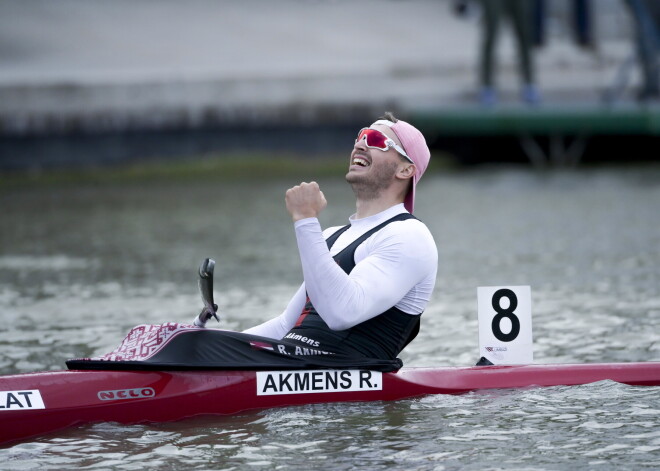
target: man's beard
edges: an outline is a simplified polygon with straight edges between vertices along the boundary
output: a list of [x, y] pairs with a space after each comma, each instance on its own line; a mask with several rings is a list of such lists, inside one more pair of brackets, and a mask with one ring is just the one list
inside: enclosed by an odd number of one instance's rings
[[398, 164], [394, 162], [388, 162], [377, 167], [375, 171], [370, 172], [366, 174], [354, 173], [349, 172], [346, 176], [346, 181], [351, 185], [356, 197], [362, 200], [376, 200], [382, 193], [386, 189], [391, 185], [398, 168]]

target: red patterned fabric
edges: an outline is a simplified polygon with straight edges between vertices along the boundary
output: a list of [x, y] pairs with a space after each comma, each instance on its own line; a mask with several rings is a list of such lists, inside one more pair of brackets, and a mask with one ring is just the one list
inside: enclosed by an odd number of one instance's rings
[[163, 348], [168, 342], [181, 333], [188, 332], [201, 329], [195, 326], [171, 322], [160, 325], [142, 325], [134, 327], [127, 335], [118, 348], [111, 352], [100, 357], [92, 358], [92, 360], [118, 361], [142, 361], [150, 358]]

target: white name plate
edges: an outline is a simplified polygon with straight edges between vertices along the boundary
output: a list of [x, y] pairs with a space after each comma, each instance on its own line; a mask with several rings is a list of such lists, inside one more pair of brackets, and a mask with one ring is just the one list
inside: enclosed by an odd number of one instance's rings
[[277, 371], [257, 372], [257, 395], [272, 395], [343, 392], [382, 390], [382, 373], [377, 371], [355, 370], [289, 370], [285, 371]]
[[479, 342], [479, 356], [484, 357], [494, 364], [498, 365], [533, 364], [533, 347], [531, 301], [531, 290], [529, 286], [502, 286], [500, 287], [481, 287], [477, 288], [478, 302]]
[[16, 391], [0, 391], [0, 412], [5, 411], [18, 411], [38, 409], [46, 409], [39, 390], [18, 390]]

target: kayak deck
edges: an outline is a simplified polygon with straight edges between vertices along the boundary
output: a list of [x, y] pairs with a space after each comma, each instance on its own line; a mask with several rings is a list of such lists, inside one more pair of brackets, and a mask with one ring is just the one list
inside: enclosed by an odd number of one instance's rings
[[34, 373], [0, 377], [0, 445], [80, 424], [110, 421], [128, 424], [172, 421], [200, 415], [228, 415], [246, 410], [329, 402], [384, 401], [404, 399], [432, 394], [460, 394], [475, 390], [586, 384], [604, 380], [610, 380], [634, 386], [660, 386], [660, 362], [635, 363], [566, 364], [425, 368], [404, 368], [394, 373], [351, 370], [220, 371], [65, 371]]

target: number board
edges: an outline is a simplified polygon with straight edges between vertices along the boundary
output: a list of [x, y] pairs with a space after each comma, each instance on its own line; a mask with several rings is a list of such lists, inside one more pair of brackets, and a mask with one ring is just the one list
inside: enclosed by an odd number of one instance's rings
[[479, 357], [483, 356], [496, 365], [529, 364], [533, 363], [533, 349], [531, 303], [531, 290], [529, 286], [511, 286], [507, 287], [481, 287], [477, 288], [478, 302], [479, 340]]

